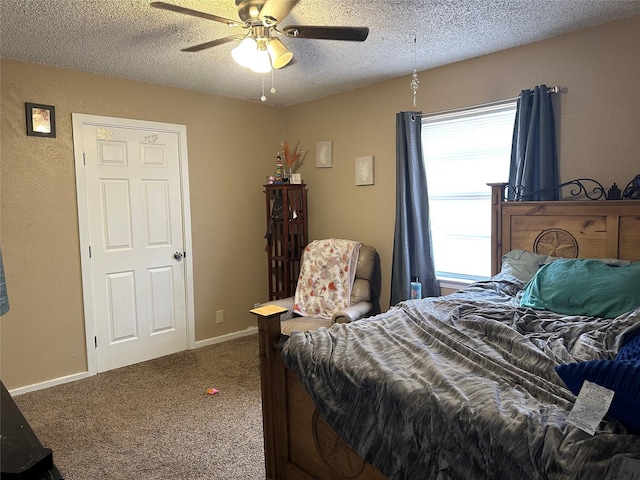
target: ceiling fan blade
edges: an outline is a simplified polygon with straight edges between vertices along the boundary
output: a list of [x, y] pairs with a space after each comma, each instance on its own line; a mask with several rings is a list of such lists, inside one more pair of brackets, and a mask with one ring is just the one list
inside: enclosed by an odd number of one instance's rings
[[180, 50], [186, 52], [197, 52], [223, 44], [236, 40], [240, 40], [246, 37], [246, 35], [237, 34], [239, 35], [234, 35], [225, 37], [186, 48]]
[[369, 32], [369, 27], [341, 27], [319, 26], [294, 26], [286, 26], [282, 31], [283, 34], [289, 37], [316, 39], [323, 39], [349, 41], [365, 41]]
[[277, 24], [287, 17], [294, 7], [295, 7], [299, 0], [266, 0], [266, 1], [259, 13], [259, 18], [265, 26], [273, 26]]
[[214, 15], [167, 3], [159, 1], [150, 2], [150, 6], [156, 8], [197, 17], [214, 21], [228, 25], [233, 27], [244, 28], [244, 24], [238, 21]]

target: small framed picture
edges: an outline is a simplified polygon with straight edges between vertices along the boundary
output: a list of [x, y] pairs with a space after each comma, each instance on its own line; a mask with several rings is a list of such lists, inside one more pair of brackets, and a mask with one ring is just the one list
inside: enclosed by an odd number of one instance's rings
[[301, 184], [302, 182], [301, 174], [299, 173], [292, 173], [291, 176], [290, 183], [293, 184]]
[[25, 103], [26, 117], [27, 135], [34, 136], [56, 138], [55, 115], [55, 107], [50, 105], [37, 104], [33, 103]]
[[332, 141], [321, 141], [316, 143], [316, 168], [328, 168], [332, 167]]
[[374, 156], [365, 156], [361, 157], [355, 157], [355, 174], [356, 186], [373, 185], [375, 180], [374, 177]]

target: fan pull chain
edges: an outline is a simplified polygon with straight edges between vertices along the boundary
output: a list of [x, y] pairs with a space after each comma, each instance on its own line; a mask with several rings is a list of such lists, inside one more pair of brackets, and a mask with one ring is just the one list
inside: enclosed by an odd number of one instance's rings
[[264, 88], [264, 74], [261, 74], [262, 90], [261, 102], [265, 102], [267, 98], [266, 99]]
[[274, 69], [272, 69], [271, 72], [271, 87], [270, 92], [273, 94], [275, 94], [277, 90], [276, 90], [275, 86], [274, 75]]

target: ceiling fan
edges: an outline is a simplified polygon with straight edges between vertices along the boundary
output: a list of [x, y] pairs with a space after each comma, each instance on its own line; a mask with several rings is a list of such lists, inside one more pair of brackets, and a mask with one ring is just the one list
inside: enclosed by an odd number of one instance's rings
[[240, 20], [234, 20], [159, 1], [150, 2], [152, 7], [215, 21], [237, 29], [246, 30], [243, 34], [232, 35], [182, 49], [186, 52], [196, 52], [237, 40], [243, 40], [232, 52], [233, 59], [241, 65], [259, 73], [265, 73], [274, 68], [278, 69], [287, 65], [293, 59], [293, 54], [272, 33], [281, 36], [293, 38], [321, 39], [362, 42], [367, 38], [369, 31], [368, 27], [322, 26], [311, 26], [291, 25], [280, 29], [279, 25], [289, 14], [300, 0], [235, 0]]

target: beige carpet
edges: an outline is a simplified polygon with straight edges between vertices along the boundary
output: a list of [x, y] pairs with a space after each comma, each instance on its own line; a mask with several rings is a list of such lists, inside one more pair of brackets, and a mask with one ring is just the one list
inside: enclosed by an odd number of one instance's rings
[[[265, 479], [257, 334], [223, 343], [180, 353], [104, 373], [82, 380], [17, 396], [15, 400], [44, 446], [52, 448], [55, 463], [66, 480], [94, 480], [239, 479]], [[211, 396], [205, 392], [210, 388], [217, 388], [220, 392]]]

